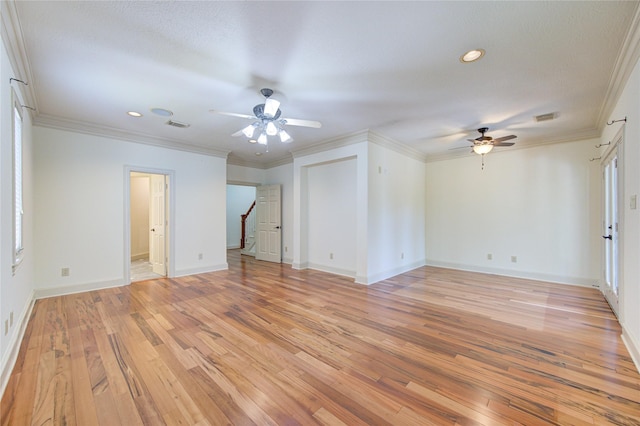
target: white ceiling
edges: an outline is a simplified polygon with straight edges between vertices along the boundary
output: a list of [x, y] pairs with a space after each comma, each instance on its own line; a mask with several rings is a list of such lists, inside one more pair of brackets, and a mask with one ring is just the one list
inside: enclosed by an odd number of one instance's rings
[[[267, 166], [292, 158], [289, 152], [368, 128], [411, 148], [428, 159], [451, 154], [470, 155], [466, 149], [449, 150], [469, 145], [465, 139], [477, 137], [476, 127], [488, 126], [493, 137], [516, 134], [515, 147], [599, 136], [619, 88], [624, 64], [637, 59], [627, 46], [638, 24], [638, 1], [530, 2], [280, 2], [20, 1], [10, 4], [18, 33], [12, 36], [19, 47], [28, 85], [27, 102], [37, 109], [33, 120], [39, 124], [141, 139], [153, 143], [174, 143], [197, 150], [230, 151], [230, 162]], [[270, 142], [269, 152], [256, 157], [264, 148], [230, 135], [251, 122], [245, 119], [210, 113], [211, 109], [250, 114], [254, 105], [264, 101], [258, 91], [265, 86], [274, 89], [285, 117], [321, 121], [322, 129], [289, 127], [294, 143]], [[154, 106], [174, 111], [172, 119], [191, 124], [182, 130], [164, 124], [167, 119], [150, 113]], [[458, 59], [467, 49], [484, 48], [487, 54], [478, 62], [463, 65]], [[559, 113], [557, 120], [535, 123], [533, 116], [553, 112]], [[130, 109], [144, 113], [141, 119], [125, 115]]]

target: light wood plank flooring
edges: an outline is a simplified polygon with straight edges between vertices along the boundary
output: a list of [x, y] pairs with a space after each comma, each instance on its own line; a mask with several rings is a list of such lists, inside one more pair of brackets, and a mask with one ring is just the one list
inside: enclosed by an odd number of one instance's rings
[[173, 279], [148, 280], [119, 288], [39, 300], [30, 319], [17, 363], [1, 403], [2, 425], [135, 425], [139, 424], [328, 425], [525, 425], [640, 424], [640, 378], [620, 338], [621, 328], [598, 290], [428, 267], [424, 267], [368, 287], [354, 284], [349, 279], [315, 271], [294, 271], [288, 266], [261, 262], [229, 252], [230, 270]]

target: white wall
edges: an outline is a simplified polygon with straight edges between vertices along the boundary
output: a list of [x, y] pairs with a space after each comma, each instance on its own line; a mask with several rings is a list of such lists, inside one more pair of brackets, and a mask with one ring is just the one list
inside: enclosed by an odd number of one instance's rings
[[227, 216], [227, 248], [232, 249], [239, 248], [241, 241], [241, 215], [245, 214], [256, 199], [256, 190], [254, 186], [227, 185], [227, 189], [226, 198], [227, 202], [226, 206]]
[[[370, 284], [424, 265], [425, 261], [425, 164], [397, 143], [373, 132], [363, 131], [328, 143], [333, 149], [317, 152], [297, 152], [294, 158], [294, 267], [323, 269], [351, 276], [350, 264], [339, 265], [327, 258], [337, 244], [344, 244], [350, 248], [355, 235], [355, 282], [365, 284]], [[327, 219], [335, 221], [332, 215], [354, 208], [355, 221], [353, 232], [341, 226], [334, 235], [327, 228]], [[324, 208], [316, 202], [317, 194], [325, 189], [319, 182], [327, 182], [326, 186], [341, 185], [346, 188], [334, 189], [337, 194], [334, 199], [322, 193], [321, 201], [333, 204]], [[340, 166], [340, 160], [351, 164], [349, 171], [334, 169]], [[336, 183], [334, 175], [343, 178], [342, 183]], [[315, 209], [323, 209], [320, 214], [315, 214]], [[350, 224], [353, 219], [347, 215]]]
[[311, 268], [335, 273], [352, 277], [356, 275], [357, 250], [356, 243], [357, 207], [355, 194], [357, 193], [357, 163], [355, 158], [348, 158], [329, 163], [325, 163], [308, 167], [307, 181], [308, 213], [308, 266]]
[[361, 283], [367, 283], [367, 224], [368, 186], [368, 150], [367, 133], [362, 133], [346, 138], [348, 144], [328, 150], [319, 152], [299, 153], [294, 156], [293, 177], [293, 267], [297, 269], [307, 269], [310, 265], [309, 255], [311, 250], [309, 237], [313, 229], [324, 226], [324, 223], [311, 223], [309, 199], [310, 195], [309, 184], [309, 178], [310, 168], [348, 159], [355, 159], [356, 169], [355, 176], [356, 182], [354, 195], [356, 208], [356, 223], [355, 227], [356, 241], [356, 252], [355, 281]]
[[624, 127], [623, 165], [624, 171], [623, 184], [621, 237], [622, 243], [621, 257], [622, 263], [622, 270], [620, 286], [620, 322], [623, 328], [623, 338], [633, 357], [637, 368], [640, 370], [640, 218], [640, 209], [631, 209], [630, 201], [632, 197], [640, 195], [640, 61], [635, 67], [615, 108], [608, 121], [619, 120], [627, 117], [627, 123], [616, 123], [605, 127], [601, 142], [606, 143], [611, 141], [619, 130]]
[[[597, 285], [600, 260], [599, 256], [600, 176], [598, 163], [587, 161], [593, 156], [598, 139], [523, 149], [506, 149], [486, 155], [485, 169], [481, 171], [481, 159], [478, 155], [427, 164], [427, 192], [426, 243], [428, 264], [448, 267], [582, 285]], [[511, 256], [517, 256], [517, 263], [512, 263]], [[492, 254], [492, 260], [487, 259], [487, 254]]]
[[368, 255], [368, 282], [375, 282], [425, 265], [425, 221], [426, 211], [425, 164], [421, 161], [372, 142], [369, 146]]
[[[16, 74], [12, 68], [5, 45], [2, 42], [0, 56], [1, 83], [0, 88], [0, 394], [3, 390], [10, 374], [27, 321], [34, 289], [35, 242], [34, 237], [33, 220], [35, 208], [33, 189], [33, 152], [31, 122], [28, 110], [23, 108], [23, 239], [24, 253], [22, 262], [13, 275], [12, 273], [13, 253], [13, 195], [12, 160], [13, 156], [11, 87], [13, 87], [21, 100], [20, 104], [24, 104], [22, 93], [23, 87], [20, 83], [9, 84], [10, 77], [24, 79], [24, 77]], [[10, 325], [5, 335], [5, 324]], [[9, 319], [13, 312], [13, 323]]]
[[[171, 172], [175, 178], [169, 191], [175, 207], [173, 213], [174, 232], [170, 237], [176, 249], [170, 255], [170, 274], [177, 276], [226, 268], [226, 159], [42, 127], [34, 127], [35, 157], [35, 197], [37, 201], [35, 224], [37, 239], [37, 260], [36, 285], [41, 295], [126, 284], [125, 241], [125, 206], [126, 166]], [[61, 268], [70, 268], [69, 277], [61, 277]], [[198, 253], [203, 253], [203, 260], [198, 259]]]

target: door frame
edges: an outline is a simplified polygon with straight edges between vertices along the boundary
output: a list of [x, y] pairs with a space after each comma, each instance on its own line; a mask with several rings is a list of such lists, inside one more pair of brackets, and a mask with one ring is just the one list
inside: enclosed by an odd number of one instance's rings
[[619, 318], [623, 317], [622, 311], [625, 304], [621, 302], [624, 298], [624, 281], [622, 272], [624, 269], [624, 233], [625, 203], [624, 180], [624, 125], [616, 134], [612, 140], [610, 145], [601, 156], [600, 171], [602, 175], [601, 208], [601, 227], [599, 232], [605, 232], [606, 202], [606, 192], [604, 175], [605, 171], [605, 166], [612, 156], [616, 156], [616, 206], [618, 226], [616, 247], [617, 257], [617, 305], [614, 307], [609, 299], [609, 291], [606, 280], [606, 249], [603, 244], [601, 252], [602, 266], [601, 271], [602, 283], [600, 287], [601, 292], [607, 301], [615, 315]]
[[167, 259], [166, 264], [167, 277], [175, 277], [175, 265], [173, 259], [175, 259], [175, 245], [173, 235], [175, 235], [175, 197], [174, 193], [175, 171], [171, 170], [127, 165], [125, 165], [124, 170], [124, 258], [124, 279], [127, 284], [131, 283], [131, 213], [130, 193], [131, 183], [130, 176], [132, 172], [162, 175], [166, 175], [167, 186], [165, 207], [166, 205], [165, 215], [168, 219], [165, 236], [166, 244], [166, 255]]

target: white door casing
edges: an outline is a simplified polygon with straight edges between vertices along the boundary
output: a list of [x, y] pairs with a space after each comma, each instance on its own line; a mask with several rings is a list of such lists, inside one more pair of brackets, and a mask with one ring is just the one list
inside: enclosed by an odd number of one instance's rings
[[280, 185], [265, 185], [256, 188], [256, 259], [261, 260], [279, 263], [281, 262], [281, 189]]
[[150, 227], [149, 258], [154, 273], [166, 276], [166, 242], [165, 238], [166, 234], [166, 176], [162, 175], [152, 174], [150, 181], [151, 188], [150, 207], [149, 211], [150, 217], [149, 223]]

